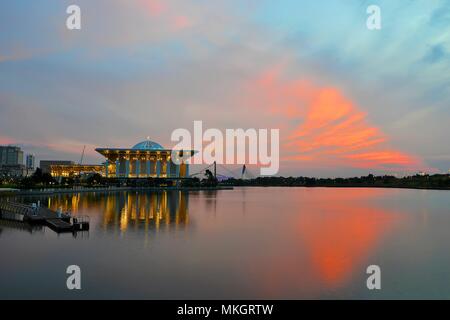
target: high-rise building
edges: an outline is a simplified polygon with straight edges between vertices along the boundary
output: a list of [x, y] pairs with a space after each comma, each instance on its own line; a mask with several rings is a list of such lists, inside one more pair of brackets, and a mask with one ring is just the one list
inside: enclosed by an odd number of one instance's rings
[[35, 156], [32, 154], [28, 154], [26, 157], [26, 166], [27, 170], [34, 170], [35, 168]]
[[23, 165], [23, 152], [20, 147], [16, 146], [0, 146], [0, 166], [7, 165]]
[[16, 146], [0, 146], [0, 175], [7, 176], [22, 176], [26, 173], [26, 169], [23, 163], [23, 152], [20, 147]]
[[35, 169], [35, 156], [32, 154], [27, 154], [26, 157], [25, 165], [26, 167], [26, 174], [27, 176], [31, 176], [34, 173]]

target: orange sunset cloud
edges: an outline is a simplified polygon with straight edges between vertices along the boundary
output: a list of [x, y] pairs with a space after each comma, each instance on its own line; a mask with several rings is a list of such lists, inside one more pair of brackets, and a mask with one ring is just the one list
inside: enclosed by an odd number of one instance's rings
[[282, 122], [291, 124], [290, 126], [280, 125], [283, 139], [281, 148], [282, 160], [287, 161], [300, 161], [309, 162], [316, 166], [326, 166], [331, 164], [346, 167], [381, 169], [385, 170], [396, 169], [411, 171], [424, 167], [421, 161], [413, 156], [393, 148], [388, 144], [389, 138], [383, 133], [381, 129], [368, 122], [367, 115], [359, 106], [344, 95], [338, 88], [330, 87], [319, 87], [306, 80], [292, 80], [282, 81], [281, 76], [281, 70], [277, 68], [266, 72], [251, 84], [251, 103], [266, 110], [269, 115], [276, 117]]

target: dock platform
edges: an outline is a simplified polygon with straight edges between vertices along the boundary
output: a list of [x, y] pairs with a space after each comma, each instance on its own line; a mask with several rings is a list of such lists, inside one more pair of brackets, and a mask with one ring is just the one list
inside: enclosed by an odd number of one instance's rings
[[9, 202], [0, 202], [0, 219], [4, 220], [17, 221], [30, 224], [44, 225], [57, 232], [72, 232], [89, 230], [89, 217], [85, 216], [72, 216], [67, 213], [57, 212], [44, 207], [38, 206], [34, 203], [32, 206], [19, 203]]
[[73, 231], [73, 226], [72, 224], [61, 219], [46, 219], [46, 225], [50, 228], [58, 232], [69, 232]]

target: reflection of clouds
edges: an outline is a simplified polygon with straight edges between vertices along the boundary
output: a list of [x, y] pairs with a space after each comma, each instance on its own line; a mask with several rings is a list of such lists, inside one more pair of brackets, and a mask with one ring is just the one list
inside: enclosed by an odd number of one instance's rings
[[351, 278], [365, 273], [365, 268], [374, 262], [367, 259], [372, 256], [383, 239], [390, 234], [404, 216], [400, 213], [388, 210], [374, 205], [370, 200], [384, 194], [387, 190], [375, 189], [364, 189], [330, 190], [322, 189], [320, 194], [316, 193], [308, 193], [307, 199], [300, 195], [298, 200], [302, 202], [301, 210], [284, 232], [289, 236], [281, 243], [275, 242], [274, 246], [267, 246], [267, 254], [258, 264], [264, 266], [257, 276], [261, 283], [263, 293], [274, 297], [286, 292], [305, 293], [309, 296], [325, 294], [350, 283]]
[[63, 210], [71, 210], [74, 215], [90, 215], [91, 221], [96, 221], [97, 225], [105, 229], [119, 230], [125, 232], [131, 228], [138, 229], [142, 228], [147, 229], [155, 229], [185, 226], [189, 223], [188, 210], [188, 194], [180, 191], [172, 192], [162, 191], [164, 192], [146, 193], [129, 192], [113, 193], [97, 193], [66, 195], [56, 195], [48, 200], [48, 206], [53, 209], [63, 208]]
[[329, 287], [334, 287], [346, 281], [355, 271], [376, 247], [380, 240], [392, 227], [398, 218], [395, 214], [378, 209], [365, 206], [354, 205], [350, 203], [324, 205], [321, 209], [324, 213], [319, 215], [315, 214], [301, 215], [298, 220], [297, 229], [307, 248], [310, 260], [317, 277]]

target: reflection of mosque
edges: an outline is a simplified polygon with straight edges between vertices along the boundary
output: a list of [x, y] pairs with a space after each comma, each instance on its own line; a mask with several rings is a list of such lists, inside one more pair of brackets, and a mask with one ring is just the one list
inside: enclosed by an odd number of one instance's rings
[[189, 221], [188, 216], [188, 194], [180, 191], [162, 191], [160, 192], [131, 192], [109, 193], [92, 193], [68, 195], [57, 195], [48, 199], [48, 206], [53, 209], [71, 210], [74, 215], [89, 215], [92, 222], [103, 228], [112, 229], [118, 229], [122, 231], [132, 228], [148, 228], [155, 229], [177, 227], [182, 227], [187, 225]]
[[153, 226], [157, 229], [163, 226], [178, 226], [188, 224], [187, 203], [188, 197], [186, 193], [180, 192], [164, 192], [155, 193], [135, 193], [131, 192], [110, 197], [106, 200], [106, 206], [103, 218], [103, 225], [119, 227], [123, 231], [132, 226], [141, 225], [146, 227]]

